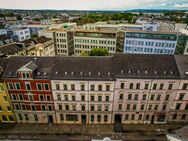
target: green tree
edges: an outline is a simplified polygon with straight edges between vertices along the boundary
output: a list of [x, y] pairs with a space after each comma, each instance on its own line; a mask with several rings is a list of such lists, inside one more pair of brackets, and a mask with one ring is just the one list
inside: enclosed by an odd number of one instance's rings
[[90, 51], [89, 56], [108, 56], [109, 55], [109, 51], [106, 49], [99, 48], [95, 48]]

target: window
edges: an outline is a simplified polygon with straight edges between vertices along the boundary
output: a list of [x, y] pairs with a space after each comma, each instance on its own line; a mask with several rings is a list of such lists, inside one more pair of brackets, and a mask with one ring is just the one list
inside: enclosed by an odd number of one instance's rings
[[24, 100], [23, 94], [19, 94], [19, 96], [18, 94], [19, 100]]
[[127, 110], [130, 110], [130, 104], [127, 104]]
[[11, 98], [12, 100], [16, 100], [17, 98], [15, 94], [11, 94]]
[[27, 90], [31, 90], [31, 87], [30, 82], [25, 82], [26, 91]]
[[64, 117], [63, 114], [60, 114], [60, 120], [63, 121], [64, 121]]
[[108, 115], [104, 115], [104, 122], [107, 122], [108, 120]]
[[102, 96], [98, 96], [98, 101], [102, 101]]
[[105, 96], [105, 100], [106, 102], [109, 101], [109, 96]]
[[69, 105], [65, 105], [65, 109], [68, 110], [69, 110]]
[[2, 107], [0, 105], [0, 111], [2, 111]]
[[81, 84], [81, 90], [84, 91], [85, 89], [85, 85], [83, 84]]
[[62, 105], [58, 105], [59, 110], [62, 110]]
[[60, 85], [59, 84], [55, 84], [56, 90], [60, 90]]
[[123, 89], [125, 88], [125, 83], [121, 83], [120, 88]]
[[150, 100], [154, 100], [154, 94], [151, 94], [150, 99]]
[[66, 101], [70, 100], [68, 99], [68, 95], [64, 95], [65, 102]]
[[183, 114], [181, 118], [183, 120], [185, 120], [187, 115], [185, 114]]
[[106, 91], [110, 91], [110, 85], [106, 85]]
[[36, 111], [36, 108], [33, 104], [31, 107], [32, 111]]
[[9, 121], [14, 121], [14, 120], [13, 116], [9, 115], [9, 117], [8, 115]]
[[101, 115], [97, 115], [97, 122], [101, 122]]
[[91, 111], [94, 111], [95, 109], [93, 105], [91, 106], [90, 107]]
[[102, 106], [100, 105], [98, 105], [98, 109], [97, 107], [98, 111], [102, 111]]
[[37, 85], [37, 90], [42, 90], [42, 85], [43, 84], [39, 83]]
[[144, 110], [145, 105], [143, 103], [141, 106], [141, 110]]
[[78, 121], [78, 115], [66, 115], [66, 121]]
[[184, 83], [182, 87], [183, 90], [186, 90], [188, 87], [188, 83]]
[[123, 94], [120, 94], [119, 99], [119, 100], [123, 100]]
[[5, 90], [3, 85], [0, 85], [0, 91], [4, 91]]
[[133, 83], [130, 83], [129, 89], [133, 89]]
[[49, 84], [47, 83], [44, 84], [44, 89], [47, 90], [49, 90]]
[[8, 101], [7, 96], [3, 96], [4, 100], [7, 101]]
[[34, 101], [33, 95], [28, 95], [29, 102], [30, 101]]
[[98, 91], [102, 91], [102, 85], [98, 85]]
[[85, 111], [85, 105], [82, 105], [81, 107], [82, 111]]
[[135, 115], [133, 113], [131, 116], [131, 120], [134, 120], [135, 119]]
[[36, 115], [34, 115], [34, 120], [37, 121], [38, 121], [38, 116]]
[[135, 94], [134, 100], [138, 100], [138, 94]]
[[8, 121], [6, 116], [4, 115], [2, 115], [2, 120], [4, 121]]
[[183, 100], [185, 95], [184, 93], [180, 93], [179, 98], [179, 100]]
[[52, 106], [50, 105], [48, 105], [48, 110], [51, 111], [52, 111]]
[[173, 118], [174, 120], [177, 118], [177, 114], [173, 114], [172, 120]]
[[146, 116], [146, 120], [149, 120], [150, 116], [148, 113]]
[[153, 85], [153, 89], [155, 90], [157, 88], [157, 84], [155, 82]]
[[179, 110], [181, 106], [181, 103], [177, 103], [176, 106], [176, 110]]
[[20, 84], [21, 83], [16, 82], [15, 84], [15, 88], [18, 90], [20, 90], [21, 89]]
[[133, 110], [136, 110], [137, 106], [135, 103], [133, 106]]
[[10, 111], [11, 111], [11, 110], [10, 106], [7, 106], [7, 110]]
[[168, 89], [168, 90], [172, 90], [173, 84], [169, 84]]
[[152, 105], [149, 105], [148, 110], [152, 110]]
[[72, 105], [72, 110], [75, 111], [76, 111], [76, 105]]
[[126, 114], [125, 116], [125, 120], [128, 120], [129, 118], [129, 114]]
[[24, 114], [25, 118], [25, 120], [29, 120], [28, 114]]
[[105, 111], [109, 111], [109, 105], [105, 105]]
[[57, 100], [61, 100], [61, 95], [59, 93], [57, 96]]
[[63, 89], [66, 90], [67, 90], [67, 84], [63, 84]]
[[167, 100], [169, 100], [169, 96], [171, 95], [167, 94], [165, 98], [165, 100], [169, 101]]
[[75, 85], [73, 84], [71, 84], [71, 90], [75, 90]]
[[76, 99], [75, 95], [72, 95], [72, 101], [75, 101]]
[[128, 94], [128, 100], [131, 100], [132, 98], [132, 94]]
[[119, 110], [122, 110], [122, 104], [119, 104], [118, 107]]
[[25, 78], [29, 78], [30, 77], [29, 73], [22, 73], [22, 77]]
[[147, 83], [146, 82], [144, 89], [148, 89], [149, 88], [149, 84]]
[[142, 120], [142, 115], [140, 114], [138, 118], [138, 120]]
[[166, 110], [167, 105], [163, 105], [163, 106], [162, 110]]
[[91, 122], [94, 122], [94, 115], [91, 115]]
[[160, 87], [159, 89], [162, 90], [164, 86], [163, 82], [162, 84], [161, 82]]
[[136, 85], [136, 89], [140, 89], [140, 83], [137, 83]]
[[47, 101], [51, 101], [51, 96], [46, 96]]
[[90, 96], [91, 100], [92, 101], [94, 101], [94, 95]]
[[12, 90], [13, 89], [14, 89], [13, 83], [8, 83], [8, 89]]
[[159, 93], [157, 96], [157, 99], [155, 100], [160, 100], [161, 96]]
[[19, 120], [23, 120], [23, 118], [21, 114], [18, 114], [18, 118]]
[[155, 105], [154, 110], [158, 110], [158, 105]]
[[81, 101], [85, 101], [85, 95], [81, 95]]
[[95, 85], [91, 85], [90, 90], [93, 91], [94, 91], [95, 87]]
[[146, 94], [143, 94], [142, 100], [146, 100]]
[[41, 107], [42, 111], [46, 111], [46, 106], [42, 105], [42, 109]]

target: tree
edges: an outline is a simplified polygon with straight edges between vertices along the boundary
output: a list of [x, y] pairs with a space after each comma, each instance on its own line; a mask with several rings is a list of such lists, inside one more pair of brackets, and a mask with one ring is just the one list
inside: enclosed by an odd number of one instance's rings
[[90, 51], [89, 56], [108, 56], [109, 55], [109, 51], [106, 49], [99, 48], [95, 48]]

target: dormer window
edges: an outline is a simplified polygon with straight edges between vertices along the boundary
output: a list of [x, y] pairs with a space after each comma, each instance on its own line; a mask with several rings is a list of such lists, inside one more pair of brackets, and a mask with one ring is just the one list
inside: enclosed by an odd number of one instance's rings
[[21, 73], [23, 78], [30, 78], [30, 74], [26, 72], [23, 72]]

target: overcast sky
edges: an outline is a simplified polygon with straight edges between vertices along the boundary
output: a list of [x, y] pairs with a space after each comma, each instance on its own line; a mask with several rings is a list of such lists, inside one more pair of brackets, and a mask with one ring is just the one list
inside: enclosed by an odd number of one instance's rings
[[150, 8], [150, 9], [154, 8], [171, 9], [187, 9], [188, 11], [188, 0], [0, 0], [0, 8], [20, 9], [56, 9], [75, 10], [118, 10], [137, 9], [143, 8], [147, 9]]

